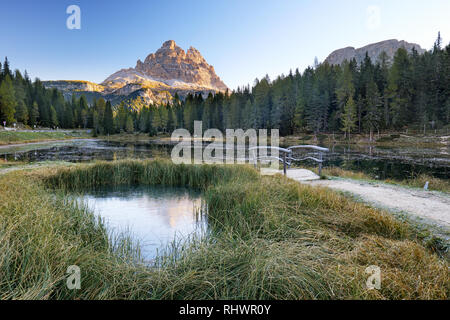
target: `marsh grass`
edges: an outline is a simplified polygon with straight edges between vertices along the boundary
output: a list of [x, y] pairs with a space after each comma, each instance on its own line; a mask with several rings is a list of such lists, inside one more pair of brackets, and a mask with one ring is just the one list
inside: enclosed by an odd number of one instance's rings
[[[11, 173], [0, 177], [0, 213], [2, 221], [0, 232], [0, 297], [19, 299], [447, 299], [449, 291], [448, 263], [420, 244], [409, 227], [386, 213], [352, 201], [330, 190], [301, 185], [280, 176], [260, 176], [256, 170], [245, 166], [175, 165], [168, 161], [123, 160]], [[128, 185], [143, 184], [161, 184], [173, 186], [185, 186], [202, 190], [207, 204], [211, 236], [182, 243], [176, 243], [150, 267], [136, 262], [136, 247], [128, 237], [122, 240], [122, 246], [113, 245], [104, 226], [91, 212], [69, 200], [63, 193], [116, 184]], [[69, 291], [65, 286], [66, 268], [74, 263], [82, 269], [82, 290]], [[382, 271], [382, 287], [379, 291], [366, 289], [367, 275], [364, 270], [370, 265], [379, 265]]]

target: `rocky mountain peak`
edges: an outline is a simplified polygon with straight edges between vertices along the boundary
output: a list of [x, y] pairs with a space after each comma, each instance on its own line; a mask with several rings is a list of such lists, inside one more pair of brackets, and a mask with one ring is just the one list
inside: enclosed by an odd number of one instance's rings
[[124, 68], [107, 77], [100, 85], [84, 81], [47, 81], [43, 84], [47, 87], [57, 88], [63, 91], [67, 98], [74, 94], [84, 93], [92, 98], [102, 97], [116, 104], [124, 100], [141, 98], [147, 103], [170, 103], [176, 93], [182, 100], [189, 94], [202, 94], [205, 99], [210, 93], [225, 92], [228, 88], [216, 74], [213, 67], [206, 62], [200, 51], [191, 46], [186, 52], [172, 40], [164, 41], [160, 48], [146, 57], [144, 61], [138, 59], [135, 68]]
[[214, 68], [208, 64], [204, 58], [198, 50], [191, 46], [186, 52], [176, 44], [172, 39], [163, 43], [163, 45], [154, 53], [149, 54], [144, 61], [138, 60], [136, 65], [135, 70], [143, 75], [155, 80], [162, 81], [170, 85], [175, 82], [188, 84], [219, 91], [224, 91], [228, 88], [215, 73]]
[[171, 40], [164, 42], [163, 44], [154, 54], [152, 53], [148, 55], [144, 63], [148, 63], [152, 61], [152, 60], [159, 59], [159, 60], [167, 58], [184, 59], [186, 55], [183, 49], [176, 45], [175, 41]]
[[203, 64], [207, 65], [206, 61], [205, 60], [199, 51], [195, 48], [191, 46], [188, 50], [186, 54], [187, 57], [195, 63], [199, 64]]
[[175, 49], [176, 46], [177, 48], [177, 46], [174, 40], [169, 40], [165, 42], [164, 42], [162, 46], [162, 48]]
[[357, 63], [361, 63], [367, 53], [373, 62], [376, 62], [378, 58], [383, 51], [387, 54], [389, 60], [392, 61], [393, 58], [396, 52], [399, 48], [405, 48], [408, 52], [412, 52], [414, 47], [420, 55], [426, 51], [420, 47], [420, 45], [413, 43], [409, 43], [405, 41], [399, 41], [395, 39], [389, 39], [391, 40], [380, 41], [382, 42], [373, 43], [357, 49], [353, 47], [347, 47], [333, 51], [324, 61], [330, 64], [342, 64], [345, 60], [349, 61], [354, 58], [356, 59]]

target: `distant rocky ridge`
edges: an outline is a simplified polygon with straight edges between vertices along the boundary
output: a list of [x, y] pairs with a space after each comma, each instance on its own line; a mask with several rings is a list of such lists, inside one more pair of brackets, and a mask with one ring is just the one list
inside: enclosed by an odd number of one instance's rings
[[408, 52], [412, 52], [414, 47], [420, 55], [426, 51], [420, 47], [420, 45], [403, 41], [399, 41], [394, 39], [383, 41], [376, 43], [370, 44], [361, 48], [356, 49], [353, 47], [348, 47], [340, 49], [334, 51], [326, 58], [325, 62], [334, 65], [340, 65], [346, 60], [350, 61], [351, 59], [355, 58], [358, 64], [362, 62], [367, 52], [369, 56], [373, 62], [377, 61], [380, 54], [384, 51], [387, 55], [391, 62], [396, 52], [400, 48], [405, 48]]
[[140, 97], [147, 103], [168, 103], [177, 93], [182, 99], [190, 93], [202, 94], [206, 97], [210, 93], [225, 92], [228, 88], [215, 73], [213, 66], [209, 65], [197, 49], [190, 47], [187, 52], [176, 45], [175, 41], [169, 40], [164, 43], [161, 48], [154, 53], [149, 54], [144, 61], [138, 60], [135, 68], [123, 69], [116, 72], [108, 77], [100, 84], [85, 81], [71, 80], [43, 81], [44, 85], [48, 88], [56, 88], [62, 91], [67, 98], [74, 94], [79, 95], [84, 94], [90, 100], [101, 97], [110, 100], [115, 104], [123, 100], [132, 99]]

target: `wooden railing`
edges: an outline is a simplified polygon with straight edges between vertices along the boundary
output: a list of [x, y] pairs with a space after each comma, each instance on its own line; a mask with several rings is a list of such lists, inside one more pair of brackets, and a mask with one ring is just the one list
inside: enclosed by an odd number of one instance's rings
[[[329, 149], [312, 145], [299, 145], [286, 148], [274, 147], [270, 146], [256, 147], [249, 148], [249, 154], [254, 163], [256, 168], [258, 161], [262, 161], [277, 160], [283, 163], [283, 172], [285, 176], [287, 172], [287, 168], [291, 166], [292, 162], [311, 160], [317, 162], [319, 165], [319, 175], [321, 175], [322, 168], [323, 162], [323, 157], [324, 153], [329, 152]], [[315, 151], [314, 156], [310, 155], [300, 158], [294, 157], [294, 150], [298, 149], [310, 149]], [[268, 155], [264, 155], [260, 156], [258, 153], [258, 150], [273, 150], [278, 151], [279, 156]]]
[[[296, 161], [300, 161], [311, 160], [317, 162], [319, 165], [319, 177], [321, 174], [324, 160], [323, 159], [324, 153], [329, 152], [329, 149], [312, 145], [300, 145], [296, 146], [292, 146], [287, 149], [292, 151], [298, 149], [310, 149], [316, 151], [314, 155], [317, 155], [318, 157], [311, 156], [307, 156], [299, 159], [295, 158], [292, 156], [289, 159], [291, 162]], [[291, 156], [293, 153], [294, 152], [291, 152]]]

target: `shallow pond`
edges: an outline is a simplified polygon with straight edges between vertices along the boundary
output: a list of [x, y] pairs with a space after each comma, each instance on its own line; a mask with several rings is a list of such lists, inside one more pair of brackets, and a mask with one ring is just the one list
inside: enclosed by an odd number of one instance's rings
[[85, 193], [80, 199], [97, 215], [103, 218], [108, 229], [113, 235], [122, 234], [129, 235], [138, 243], [141, 250], [141, 257], [146, 261], [150, 261], [163, 251], [167, 250], [173, 242], [186, 242], [191, 237], [204, 237], [207, 230], [207, 221], [200, 193], [184, 188], [157, 186], [139, 186], [135, 187], [125, 186], [106, 187]]
[[[450, 175], [450, 152], [448, 147], [437, 148], [395, 147], [384, 148], [378, 147], [351, 145], [337, 145], [331, 146], [323, 145], [330, 148], [330, 153], [326, 155], [324, 166], [338, 166], [342, 168], [365, 172], [374, 178], [385, 179], [389, 178], [404, 179], [423, 173], [439, 178], [448, 179]], [[129, 158], [147, 159], [152, 158], [169, 158], [174, 144], [167, 143], [158, 143], [153, 141], [128, 143], [89, 139], [58, 142], [42, 143], [8, 147], [0, 147], [0, 159], [11, 161], [28, 161], [33, 162], [62, 160], [60, 161], [79, 162], [97, 160], [111, 160]], [[315, 165], [313, 162], [308, 165]]]
[[169, 157], [172, 146], [162, 144], [139, 142], [130, 143], [114, 142], [101, 140], [87, 139], [79, 139], [75, 140], [37, 143], [13, 146], [0, 146], [0, 158], [4, 160], [13, 161], [28, 161], [32, 162], [49, 161], [57, 161], [82, 162], [94, 160], [111, 160], [127, 158], [140, 158]]

